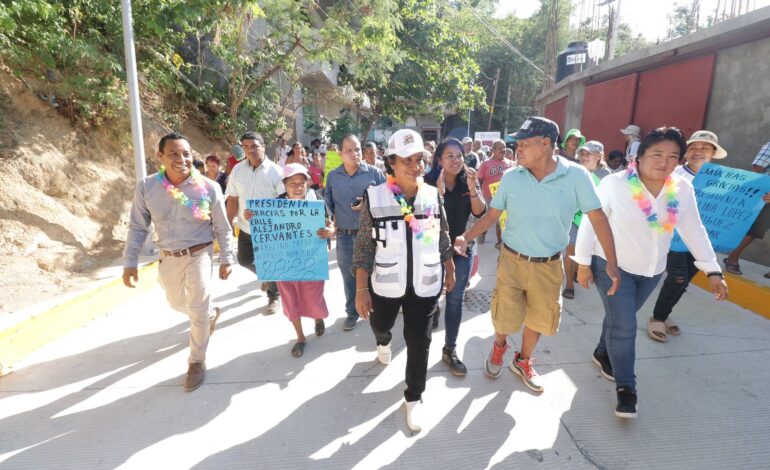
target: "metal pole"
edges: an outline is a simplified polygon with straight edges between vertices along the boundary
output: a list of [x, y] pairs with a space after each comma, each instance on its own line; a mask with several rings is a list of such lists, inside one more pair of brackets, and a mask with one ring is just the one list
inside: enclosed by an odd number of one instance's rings
[[145, 157], [144, 150], [141, 117], [141, 110], [139, 96], [135, 52], [133, 36], [131, 4], [130, 0], [121, 0], [122, 13], [123, 33], [129, 101], [130, 117], [135, 165], [135, 174], [138, 181], [146, 177]]
[[[121, 5], [127, 81], [129, 98], [130, 124], [131, 123], [134, 158], [135, 164], [135, 175], [137, 182], [147, 177], [145, 161], [142, 126], [135, 53], [133, 34], [131, 4], [130, 0], [122, 0]], [[153, 255], [159, 253], [153, 242], [152, 236], [148, 236], [141, 251], [141, 255]]]
[[490, 131], [491, 129], [492, 120], [494, 112], [494, 108], [496, 100], [496, 96], [498, 85], [500, 73], [500, 69], [498, 66], [497, 70], [493, 88], [492, 99], [488, 121], [487, 131]]
[[611, 36], [609, 40], [609, 47], [608, 60], [612, 60], [614, 58], [618, 27], [620, 23], [621, 7], [621, 0], [617, 0], [617, 3], [614, 15], [613, 16], [613, 23], [612, 29]]

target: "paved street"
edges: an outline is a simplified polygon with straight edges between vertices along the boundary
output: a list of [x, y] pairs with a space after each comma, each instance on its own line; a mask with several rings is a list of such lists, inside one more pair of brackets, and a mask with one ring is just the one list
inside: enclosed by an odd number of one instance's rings
[[598, 294], [577, 288], [576, 300], [566, 301], [559, 335], [542, 340], [535, 356], [547, 390], [540, 396], [533, 395], [508, 368], [497, 381], [483, 374], [483, 361], [491, 345], [493, 331], [488, 312], [497, 254], [490, 236], [482, 249], [481, 269], [468, 292], [458, 349], [470, 372], [464, 379], [451, 376], [440, 359], [444, 325], [434, 333], [425, 403], [427, 425], [419, 435], [408, 432], [401, 407], [406, 356], [399, 321], [394, 332], [394, 361], [387, 368], [377, 362], [373, 336], [366, 321], [351, 332], [342, 331], [344, 295], [336, 263], [332, 261], [325, 295], [331, 312], [324, 337], [312, 336], [312, 319], [305, 322], [308, 344], [300, 360], [289, 355], [295, 333], [284, 315], [265, 316], [266, 298], [249, 272], [237, 267], [229, 281], [216, 281], [214, 299], [225, 310], [209, 346], [207, 382], [195, 392], [183, 393], [181, 385], [186, 367], [188, 332], [186, 317], [169, 309], [159, 288], [31, 354], [10, 375], [0, 379], [0, 469], [212, 468], [329, 468], [460, 468], [465, 469], [502, 468], [677, 468], [767, 468], [770, 461], [770, 402], [765, 395], [770, 388], [770, 321], [729, 303], [715, 304], [709, 294], [693, 286], [675, 315], [684, 333], [663, 345], [649, 339], [644, 328], [652, 301], [640, 312], [637, 345], [637, 366], [640, 418], [622, 421], [614, 416], [615, 386], [601, 377], [590, 359], [603, 318]]

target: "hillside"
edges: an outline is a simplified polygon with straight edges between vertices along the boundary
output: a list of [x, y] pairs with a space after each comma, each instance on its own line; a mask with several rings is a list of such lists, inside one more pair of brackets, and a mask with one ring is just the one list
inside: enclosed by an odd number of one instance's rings
[[[135, 183], [133, 158], [128, 120], [94, 130], [83, 130], [58, 113], [48, 102], [35, 95], [25, 83], [15, 78], [5, 69], [0, 69], [0, 204], [0, 313], [9, 312], [81, 288], [92, 280], [94, 271], [116, 261], [121, 255], [127, 224], [127, 217]], [[206, 138], [193, 124], [188, 123], [180, 130], [190, 137], [196, 156], [215, 151], [222, 155], [227, 145]], [[168, 129], [144, 114], [144, 136], [149, 172], [156, 167], [154, 148], [158, 140]]]

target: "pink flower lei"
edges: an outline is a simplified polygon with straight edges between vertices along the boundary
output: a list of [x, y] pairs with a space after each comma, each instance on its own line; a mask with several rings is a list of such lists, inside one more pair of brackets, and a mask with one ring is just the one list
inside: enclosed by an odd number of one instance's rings
[[677, 190], [676, 185], [671, 175], [665, 179], [663, 189], [667, 202], [667, 220], [663, 222], [659, 221], [656, 213], [652, 213], [652, 203], [645, 197], [643, 185], [638, 176], [635, 166], [631, 165], [626, 171], [626, 177], [632, 194], [632, 198], [640, 209], [644, 214], [649, 225], [652, 229], [661, 233], [672, 233], [677, 223], [678, 209]]
[[198, 200], [191, 199], [179, 189], [170, 182], [166, 176], [165, 166], [161, 166], [157, 176], [158, 180], [162, 183], [168, 194], [180, 204], [191, 209], [195, 218], [201, 220], [210, 220], [210, 212], [211, 200], [208, 194], [208, 190], [202, 175], [197, 170], [193, 168], [191, 174], [193, 181], [195, 190], [198, 194]]
[[[404, 216], [405, 223], [408, 223], [411, 230], [415, 235], [417, 239], [422, 241], [426, 245], [431, 244], [435, 235], [438, 231], [435, 218], [431, 206], [427, 207], [425, 215], [428, 222], [428, 226], [426, 230], [422, 230], [417, 219], [413, 213], [414, 208], [409, 206], [401, 189], [396, 182], [392, 175], [388, 175], [385, 183], [394, 196], [401, 208], [401, 212]], [[425, 183], [418, 182], [418, 192], [420, 186]]]

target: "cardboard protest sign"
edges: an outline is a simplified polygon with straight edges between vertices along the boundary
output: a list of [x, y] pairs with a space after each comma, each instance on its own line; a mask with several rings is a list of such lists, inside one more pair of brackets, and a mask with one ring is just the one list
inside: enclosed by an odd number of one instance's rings
[[342, 161], [341, 156], [337, 151], [328, 151], [326, 154], [326, 159], [324, 169], [324, 186], [326, 186], [326, 182], [328, 177], [329, 172], [333, 170], [342, 165]]
[[[506, 225], [507, 217], [507, 211], [503, 211], [503, 212], [500, 217], [499, 221], [501, 229], [504, 230]], [[494, 197], [499, 188], [500, 184], [500, 182], [494, 182], [496, 183], [491, 183], [489, 186], [490, 192], [492, 195]]]
[[328, 266], [327, 241], [317, 236], [316, 231], [325, 226], [325, 210], [323, 202], [319, 201], [280, 199], [259, 199], [247, 201], [247, 208], [255, 214], [250, 221], [252, 242], [257, 276], [262, 281], [287, 281], [328, 280]]
[[[761, 197], [770, 190], [770, 177], [762, 174], [708, 163], [703, 165], [693, 181], [699, 212], [715, 251], [727, 253], [733, 250], [740, 242], [745, 235], [764, 205]], [[671, 246], [672, 251], [684, 252], [688, 250], [678, 233], [675, 233]]]

